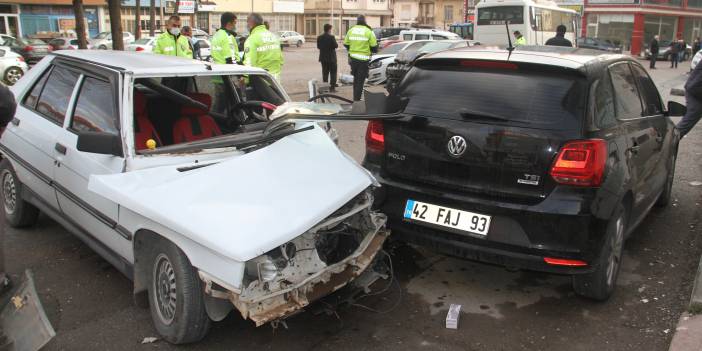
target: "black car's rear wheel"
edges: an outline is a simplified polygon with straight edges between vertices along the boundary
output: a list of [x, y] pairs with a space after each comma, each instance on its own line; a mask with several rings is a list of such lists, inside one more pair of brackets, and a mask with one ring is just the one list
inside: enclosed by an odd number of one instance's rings
[[186, 255], [176, 246], [172, 243], [164, 240], [159, 242], [159, 245], [152, 250], [151, 269], [151, 280], [148, 291], [151, 315], [155, 327], [161, 336], [167, 341], [174, 344], [181, 344], [199, 341], [208, 333], [210, 325], [210, 320], [206, 312], [202, 284], [195, 269], [190, 263]]
[[610, 297], [614, 290], [621, 265], [626, 228], [626, 211], [623, 205], [620, 204], [617, 208], [615, 214], [607, 225], [607, 232], [605, 236], [605, 243], [597, 263], [597, 268], [591, 273], [573, 276], [573, 287], [576, 293], [584, 297], [601, 301], [605, 301]]

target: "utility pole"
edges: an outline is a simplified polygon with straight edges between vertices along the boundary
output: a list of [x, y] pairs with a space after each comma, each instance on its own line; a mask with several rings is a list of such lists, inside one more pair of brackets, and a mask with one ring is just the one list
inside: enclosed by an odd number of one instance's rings
[[[334, 20], [334, 1], [336, 0], [331, 0], [331, 24], [333, 27], [333, 31], [336, 27], [336, 24]], [[339, 31], [339, 33], [341, 33], [340, 29], [338, 29]]]

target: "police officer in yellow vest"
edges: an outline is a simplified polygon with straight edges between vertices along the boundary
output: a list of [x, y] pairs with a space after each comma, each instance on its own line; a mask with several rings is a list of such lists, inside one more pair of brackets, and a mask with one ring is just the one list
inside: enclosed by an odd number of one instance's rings
[[262, 16], [257, 13], [251, 13], [247, 19], [247, 23], [250, 33], [244, 45], [244, 64], [250, 66], [262, 68], [269, 72], [276, 80], [280, 81], [282, 68], [284, 61], [279, 38], [269, 31], [264, 24]]
[[174, 15], [169, 18], [167, 25], [167, 31], [159, 35], [157, 38], [153, 48], [153, 53], [162, 55], [182, 57], [192, 59], [192, 49], [191, 51], [188, 38], [180, 33], [181, 27], [180, 16]]
[[236, 40], [236, 34], [234, 31], [236, 27], [237, 18], [235, 14], [231, 12], [226, 12], [222, 14], [220, 19], [221, 25], [220, 29], [216, 32], [212, 39], [212, 46], [211, 55], [214, 63], [223, 64], [232, 64], [240, 62], [239, 50]]
[[344, 45], [347, 49], [349, 54], [349, 61], [354, 79], [353, 88], [353, 97], [354, 101], [360, 101], [362, 96], [364, 84], [369, 72], [369, 61], [372, 53], [377, 52], [377, 41], [375, 36], [370, 27], [366, 24], [365, 17], [362, 15], [357, 18], [357, 24], [349, 29], [344, 39]]

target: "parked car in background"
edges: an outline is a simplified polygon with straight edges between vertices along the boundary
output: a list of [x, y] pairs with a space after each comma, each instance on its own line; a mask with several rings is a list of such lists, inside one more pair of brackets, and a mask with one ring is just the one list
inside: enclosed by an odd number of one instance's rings
[[53, 49], [45, 42], [38, 39], [24, 38], [20, 39], [5, 35], [0, 35], [0, 39], [2, 39], [2, 43], [0, 45], [10, 47], [12, 51], [22, 56], [28, 64], [36, 63], [50, 53]]
[[10, 47], [0, 46], [0, 76], [5, 83], [9, 85], [14, 85], [27, 71], [29, 69], [27, 64], [22, 56], [12, 51]]
[[281, 45], [286, 46], [293, 46], [301, 47], [305, 42], [304, 36], [296, 32], [292, 31], [280, 31], [276, 34], [278, 34], [280, 41]]
[[400, 32], [400, 39], [404, 41], [427, 40], [444, 40], [463, 39], [457, 34], [452, 32], [433, 29], [405, 29]]
[[395, 35], [393, 36], [387, 37], [378, 41], [378, 44], [379, 48], [383, 49], [393, 44], [400, 42], [401, 40], [399, 35]]
[[417, 41], [405, 48], [397, 54], [393, 62], [389, 63], [386, 70], [386, 88], [388, 92], [393, 92], [413, 65], [416, 59], [428, 54], [451, 49], [476, 46], [481, 43], [473, 40], [461, 40], [451, 40]]
[[620, 46], [616, 46], [612, 43], [610, 41], [597, 38], [582, 37], [577, 39], [577, 47], [582, 48], [592, 49], [610, 52], [611, 53], [622, 53], [622, 49]]
[[[91, 48], [96, 49], [103, 50], [112, 49], [112, 37], [111, 32], [101, 32], [88, 41]], [[123, 32], [123, 39], [125, 47], [136, 40], [133, 34], [128, 32]]]
[[[288, 120], [286, 111], [300, 111], [288, 105], [290, 99], [280, 84], [266, 70], [240, 65], [208, 65], [181, 58], [122, 51], [59, 51], [37, 64], [12, 89], [18, 101], [16, 123], [10, 123], [0, 139], [0, 177], [6, 223], [15, 228], [34, 225], [40, 212], [63, 225], [132, 281], [134, 297], [144, 307], [148, 306], [156, 332], [166, 341], [177, 344], [195, 342], [205, 337], [213, 321], [221, 321], [232, 311], [260, 326], [302, 311], [309, 304], [347, 285], [372, 266], [389, 233], [385, 229], [385, 216], [371, 209], [374, 177], [336, 147], [327, 131], [314, 122]], [[247, 87], [240, 85], [246, 76]]]
[[378, 41], [382, 41], [384, 39], [399, 35], [401, 31], [406, 29], [407, 28], [399, 27], [380, 27], [376, 28], [373, 28], [372, 30], [377, 40]]
[[156, 39], [149, 37], [143, 37], [133, 42], [125, 47], [125, 51], [131, 51], [151, 53]]
[[432, 41], [402, 41], [391, 45], [381, 50], [376, 54], [372, 55], [369, 65], [369, 73], [368, 84], [384, 84], [387, 78], [386, 73], [388, 65], [395, 61], [396, 56], [404, 49], [414, 44], [414, 48]]
[[[52, 50], [75, 50], [79, 49], [78, 40], [77, 38], [54, 38], [48, 42], [48, 45], [51, 46]], [[87, 48], [90, 49], [89, 45]]]
[[697, 65], [701, 60], [702, 62], [702, 50], [699, 50], [692, 59], [691, 62], [690, 71], [694, 70]]
[[204, 39], [200, 38], [197, 42], [199, 44], [200, 52], [200, 59], [204, 60], [205, 61], [210, 61], [211, 57], [211, 43], [208, 39]]
[[578, 48], [541, 47], [518, 47], [516, 51], [455, 49], [419, 58], [393, 95], [406, 102], [401, 119], [369, 121], [365, 165], [382, 184], [376, 195], [376, 206], [388, 216], [388, 225], [397, 239], [427, 246], [451, 255], [514, 268], [572, 275], [572, 284], [576, 294], [597, 300], [607, 300], [614, 290], [622, 260], [625, 240], [645, 218], [654, 205], [667, 206], [670, 202], [680, 135], [669, 117], [684, 114], [684, 106], [671, 101], [666, 108], [654, 83], [640, 62], [622, 55], [578, 54]]
[[[671, 40], [661, 40], [659, 46], [659, 52], [657, 58], [666, 61], [670, 61], [670, 50]], [[692, 55], [692, 47], [688, 44], [686, 44], [686, 49], [683, 54], [683, 60], [689, 59]], [[645, 59], [650, 59], [651, 54], [647, 45], [644, 53]]]
[[192, 32], [193, 37], [200, 39], [210, 39], [210, 35], [205, 31], [201, 29], [194, 28], [193, 27]]

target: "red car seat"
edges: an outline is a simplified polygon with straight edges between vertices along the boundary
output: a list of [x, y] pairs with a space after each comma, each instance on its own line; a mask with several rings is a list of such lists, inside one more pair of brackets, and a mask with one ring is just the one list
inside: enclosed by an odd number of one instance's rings
[[157, 146], [161, 146], [162, 143], [158, 134], [152, 123], [148, 117], [146, 96], [142, 93], [135, 91], [134, 94], [134, 122], [135, 144], [135, 150], [142, 150], [147, 149], [146, 143], [149, 139], [153, 139], [156, 143]]
[[181, 113], [182, 117], [175, 122], [173, 129], [173, 140], [175, 144], [200, 140], [223, 134], [216, 122], [208, 113], [212, 103], [212, 99], [208, 94], [196, 93], [191, 93], [187, 95], [194, 100], [202, 103], [207, 106], [207, 111], [197, 107], [187, 106], [181, 106]]

